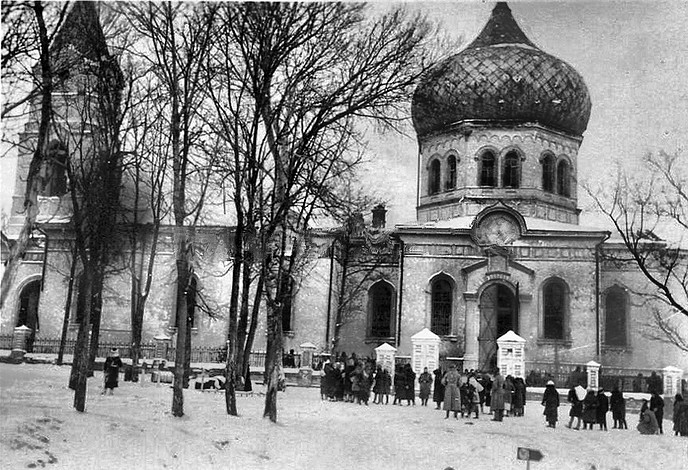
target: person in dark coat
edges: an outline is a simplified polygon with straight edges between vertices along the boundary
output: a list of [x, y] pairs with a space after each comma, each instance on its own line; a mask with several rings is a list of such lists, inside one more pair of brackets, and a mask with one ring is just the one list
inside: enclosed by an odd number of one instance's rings
[[508, 418], [510, 411], [513, 416], [513, 398], [515, 390], [514, 385], [513, 377], [510, 375], [508, 375], [505, 380], [503, 390], [504, 388], [504, 413]]
[[664, 403], [663, 399], [659, 395], [656, 387], [651, 394], [651, 398], [649, 403], [650, 409], [654, 412], [657, 422], [659, 429], [659, 434], [663, 434], [663, 417]]
[[419, 397], [420, 397], [422, 406], [427, 406], [431, 390], [431, 386], [433, 382], [432, 375], [428, 371], [427, 366], [419, 377], [418, 380], [420, 387]]
[[604, 392], [602, 387], [598, 392], [597, 399], [596, 420], [600, 427], [600, 430], [607, 430], [607, 425], [606, 416], [609, 409], [609, 400]]
[[619, 389], [617, 385], [611, 393], [610, 402], [610, 406], [614, 423], [613, 429], [627, 429], [627, 425], [625, 417], [626, 415], [626, 410], [625, 397], [624, 399], [623, 394]]
[[404, 373], [405, 377], [404, 384], [404, 397], [407, 401], [407, 406], [411, 406], [411, 402], [415, 407], [415, 389], [416, 373], [412, 369], [411, 364], [407, 363], [404, 367]]
[[434, 377], [433, 401], [436, 403], [436, 409], [439, 410], [444, 399], [444, 385], [442, 381], [443, 375], [444, 375], [442, 369], [439, 367], [433, 371]]
[[333, 374], [334, 390], [334, 397], [336, 401], [344, 401], [344, 381], [345, 375], [344, 371], [343, 364], [339, 362], [336, 362]]
[[393, 405], [397, 404], [401, 405], [401, 401], [404, 396], [405, 385], [404, 384], [405, 380], [405, 376], [403, 368], [399, 363], [395, 367], [395, 372], [393, 380], [394, 396]]
[[560, 404], [559, 395], [552, 380], [548, 381], [543, 395], [542, 404], [545, 408], [543, 414], [546, 418], [548, 425], [548, 427], [555, 428], [558, 420], [558, 408]]
[[524, 380], [519, 377], [514, 380], [514, 392], [512, 402], [512, 408], [514, 412], [514, 416], [520, 417], [524, 416], [524, 409], [526, 397], [526, 386]]
[[381, 376], [380, 395], [379, 404], [382, 404], [382, 400], [384, 397], [386, 406], [389, 402], [389, 398], [392, 382], [392, 378], [389, 372], [386, 368], [382, 368]]
[[639, 422], [637, 426], [637, 430], [644, 435], [652, 435], [657, 434], [659, 428], [658, 423], [656, 417], [654, 413], [650, 408], [647, 400], [643, 400], [643, 403], [640, 410], [640, 417]]
[[565, 426], [571, 429], [574, 419], [577, 419], [577, 423], [574, 429], [579, 431], [583, 412], [583, 403], [578, 397], [575, 387], [573, 387], [568, 392], [567, 400], [571, 404], [571, 408], [569, 414], [570, 418], [569, 423]]
[[583, 401], [583, 412], [582, 416], [583, 422], [583, 430], [589, 429], [592, 430], [597, 418], [596, 407], [597, 409], [597, 398], [593, 390], [588, 390], [587, 394]]
[[675, 397], [673, 407], [673, 428], [676, 436], [688, 436], [688, 403], [683, 398], [681, 394], [677, 394]]
[[112, 348], [109, 352], [104, 364], [104, 388], [102, 393], [105, 394], [108, 390], [110, 395], [114, 395], [114, 388], [118, 387], [119, 370], [123, 365], [117, 348]]

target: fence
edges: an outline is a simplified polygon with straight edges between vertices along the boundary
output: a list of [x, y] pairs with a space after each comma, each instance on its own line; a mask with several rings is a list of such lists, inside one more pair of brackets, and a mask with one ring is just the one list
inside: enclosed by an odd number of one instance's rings
[[[191, 363], [224, 363], [226, 359], [226, 347], [200, 346], [193, 346], [191, 352]], [[162, 350], [163, 354], [157, 355], [155, 342], [141, 343], [141, 359], [164, 359], [168, 361], [174, 361], [176, 349], [173, 344]], [[58, 354], [61, 339], [53, 337], [37, 337], [33, 344], [32, 352], [40, 354]], [[117, 348], [122, 357], [131, 357], [131, 344], [122, 342], [101, 342], [98, 346], [97, 357], [106, 357], [110, 349]], [[260, 368], [265, 366], [266, 351], [252, 351], [249, 361], [250, 367]], [[0, 335], [0, 349], [12, 349], [12, 335]], [[73, 356], [76, 340], [72, 338], [66, 340], [64, 354]], [[293, 356], [293, 367], [299, 367], [301, 363], [301, 355], [296, 352]], [[286, 354], [284, 360], [286, 364], [290, 363]], [[159, 347], [157, 353], [162, 353]]]
[[[576, 375], [578, 372], [585, 382], [581, 385], [587, 386], [586, 364], [566, 363], [555, 364], [531, 361], [526, 361], [527, 383], [531, 386], [544, 386], [548, 380], [553, 380], [557, 387], [569, 387], [576, 385], [577, 379]], [[647, 392], [649, 384], [647, 380], [655, 371], [661, 379], [662, 371], [649, 369], [607, 367], [603, 365], [600, 370], [599, 384], [606, 390], [612, 390], [617, 385], [622, 392]], [[657, 388], [663, 388], [663, 384], [658, 383]], [[580, 372], [575, 370], [580, 367]]]

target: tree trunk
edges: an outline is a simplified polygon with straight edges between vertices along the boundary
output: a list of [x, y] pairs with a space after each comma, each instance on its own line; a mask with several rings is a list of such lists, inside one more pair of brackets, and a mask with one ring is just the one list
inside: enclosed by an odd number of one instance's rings
[[79, 291], [83, 293], [85, 304], [84, 311], [80, 319], [79, 328], [74, 354], [74, 358], [72, 368], [73, 384], [70, 376], [70, 387], [75, 390], [73, 406], [76, 410], [81, 412], [85, 411], [88, 371], [89, 347], [90, 325], [90, 315], [94, 301], [93, 297], [92, 274], [92, 269], [87, 267], [83, 275]]
[[257, 328], [264, 283], [262, 276], [259, 277], [254, 297], [254, 303], [252, 309], [250, 322], [243, 352], [242, 375], [250, 379], [249, 372], [250, 356]]
[[282, 311], [281, 305], [268, 309], [268, 325], [267, 346], [265, 366], [266, 391], [265, 404], [263, 416], [268, 418], [273, 422], [277, 422], [277, 395], [282, 369], [282, 355], [283, 351], [282, 338]]
[[227, 352], [225, 374], [225, 402], [227, 415], [238, 416], [236, 401], [237, 351], [237, 313], [239, 298], [241, 269], [243, 261], [243, 217], [239, 206], [238, 210], [237, 219], [237, 224], [234, 239], [234, 245], [235, 257], [232, 269], [232, 282], [229, 312], [229, 320], [227, 340]]
[[[252, 269], [251, 268], [253, 261], [251, 254], [247, 252], [244, 257], [242, 280], [242, 286], [240, 312], [237, 335], [237, 355], [236, 362], [239, 366], [237, 372], [238, 376], [243, 380], [246, 375], [246, 371], [244, 367], [245, 362], [244, 357], [246, 353], [246, 344], [247, 340], [249, 317], [249, 306]], [[244, 381], [244, 390], [245, 388], [245, 379]]]
[[184, 389], [188, 389], [189, 385], [191, 369], [191, 349], [192, 322], [187, 312], [185, 316], [186, 322], [186, 326], [184, 346], [184, 364], [183, 387]]
[[67, 294], [65, 305], [62, 329], [60, 342], [56, 364], [61, 365], [63, 364], [64, 354], [68, 331], [69, 320], [71, 309], [72, 298], [73, 294], [74, 280], [76, 270], [77, 258], [77, 254], [76, 245], [74, 245], [71, 262]]
[[[92, 291], [91, 322], [91, 334], [87, 367], [87, 373], [88, 377], [94, 377], [94, 372], [95, 364], [97, 357], [99, 342], [99, 337], [102, 312], [102, 302], [103, 276], [100, 272], [93, 278]], [[102, 269], [99, 265], [96, 270], [101, 271]]]
[[177, 289], [176, 304], [177, 308], [176, 315], [177, 333], [176, 342], [175, 371], [173, 387], [172, 414], [176, 417], [180, 417], [184, 415], [183, 386], [185, 371], [187, 316], [187, 305], [185, 292], [188, 284], [188, 264], [184, 256], [186, 243], [186, 237], [180, 229], [179, 240], [177, 243], [178, 251], [176, 264], [177, 268]]

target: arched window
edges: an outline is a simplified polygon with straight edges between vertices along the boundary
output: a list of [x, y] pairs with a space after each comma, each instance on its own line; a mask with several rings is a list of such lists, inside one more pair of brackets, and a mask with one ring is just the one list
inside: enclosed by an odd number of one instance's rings
[[565, 335], [565, 323], [568, 301], [568, 294], [566, 285], [559, 279], [551, 279], [545, 285], [543, 289], [543, 306], [544, 310], [543, 319], [543, 328], [544, 338], [549, 339], [564, 339]]
[[492, 187], [496, 186], [496, 157], [492, 152], [488, 151], [483, 153], [480, 159], [479, 178], [479, 185]]
[[547, 192], [554, 193], [555, 189], [555, 163], [553, 155], [546, 155], [542, 160], [542, 184], [543, 190]]
[[292, 277], [287, 275], [283, 275], [281, 282], [282, 312], [282, 330], [285, 332], [289, 332], [293, 331], [293, 326], [292, 322], [293, 313], [292, 302], [293, 298], [294, 282]]
[[502, 186], [506, 188], [518, 188], [520, 185], [520, 158], [516, 151], [509, 151], [504, 158], [504, 165], [502, 177]]
[[431, 331], [438, 335], [449, 335], [451, 332], [452, 310], [452, 284], [446, 279], [441, 278], [433, 281], [431, 289]]
[[378, 281], [370, 288], [369, 292], [370, 332], [369, 336], [374, 337], [391, 337], [392, 333], [393, 289], [389, 284], [383, 281]]
[[626, 323], [628, 300], [627, 294], [621, 287], [615, 286], [608, 290], [605, 299], [605, 344], [612, 346], [617, 346], [622, 347], [627, 345]]
[[452, 190], [456, 188], [457, 174], [457, 160], [454, 155], [450, 155], [448, 159], [448, 172], [446, 186], [446, 190]]
[[59, 196], [64, 195], [67, 191], [67, 156], [68, 154], [66, 146], [57, 140], [52, 140], [48, 146], [46, 153], [46, 158], [43, 163], [41, 171], [42, 182], [41, 195], [46, 196]]
[[194, 329], [195, 325], [196, 309], [198, 302], [197, 296], [198, 292], [198, 284], [197, 279], [194, 275], [190, 280], [189, 285], [186, 291], [186, 296], [187, 316], [188, 326]]
[[564, 160], [559, 162], [557, 169], [557, 193], [562, 196], [569, 197], [571, 196], [571, 192], [570, 171], [568, 162]]
[[432, 195], [438, 193], [440, 190], [440, 164], [439, 160], [435, 159], [430, 163], [429, 176], [429, 194]]

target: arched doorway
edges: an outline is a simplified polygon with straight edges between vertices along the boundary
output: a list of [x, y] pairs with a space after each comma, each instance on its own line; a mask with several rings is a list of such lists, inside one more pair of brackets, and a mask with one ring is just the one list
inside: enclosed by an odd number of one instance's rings
[[19, 296], [19, 308], [16, 326], [20, 326], [24, 325], [31, 329], [32, 331], [27, 343], [27, 352], [33, 352], [33, 344], [35, 340], [36, 331], [39, 327], [38, 308], [40, 297], [41, 284], [40, 280], [35, 280], [25, 285], [22, 289]]
[[479, 356], [479, 367], [483, 370], [491, 370], [496, 367], [497, 339], [511, 329], [518, 334], [518, 304], [515, 293], [507, 285], [496, 283], [486, 288], [481, 295], [479, 307], [480, 311]]

